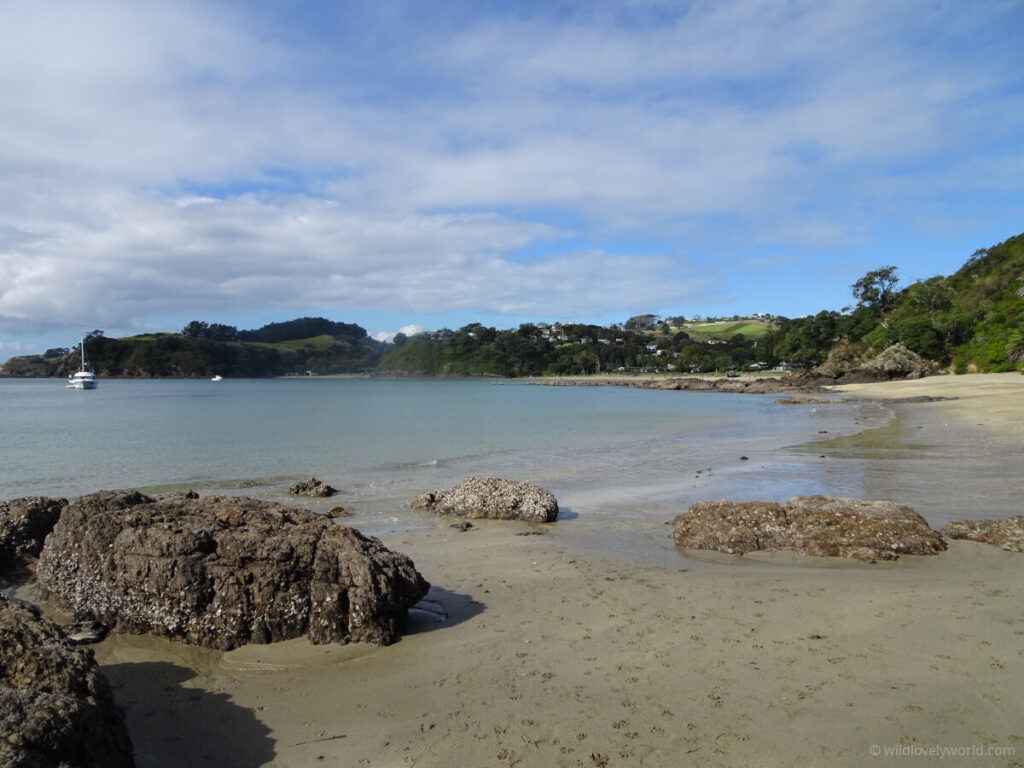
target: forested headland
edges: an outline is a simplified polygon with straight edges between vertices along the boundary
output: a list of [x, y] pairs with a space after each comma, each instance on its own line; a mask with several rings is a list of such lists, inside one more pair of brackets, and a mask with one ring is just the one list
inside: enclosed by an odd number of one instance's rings
[[[408, 336], [399, 333], [390, 344], [374, 340], [359, 325], [307, 317], [250, 330], [193, 320], [178, 333], [162, 333], [114, 339], [97, 330], [86, 336], [86, 351], [96, 373], [103, 377], [255, 377], [360, 373], [396, 376], [496, 376], [509, 377], [626, 372], [698, 373], [784, 369], [807, 370], [834, 377], [854, 370], [896, 343], [922, 358], [931, 370], [957, 373], [1024, 370], [1024, 234], [1000, 244], [976, 251], [954, 275], [930, 277], [902, 286], [896, 266], [874, 268], [851, 286], [852, 305], [841, 312], [827, 310], [807, 317], [689, 318], [642, 314], [610, 326], [562, 322], [538, 322], [501, 330], [474, 322], [458, 329], [441, 329]], [[0, 376], [64, 376], [78, 368], [77, 347], [50, 349], [43, 354], [11, 358], [0, 367]]]

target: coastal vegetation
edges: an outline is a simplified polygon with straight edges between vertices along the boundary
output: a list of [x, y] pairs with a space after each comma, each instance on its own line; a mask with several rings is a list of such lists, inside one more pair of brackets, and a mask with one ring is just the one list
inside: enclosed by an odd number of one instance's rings
[[814, 316], [783, 320], [761, 340], [758, 353], [766, 359], [786, 360], [806, 369], [821, 365], [828, 375], [854, 367], [899, 342], [931, 363], [935, 369], [952, 369], [955, 373], [1024, 370], [1024, 233], [995, 246], [976, 251], [959, 271], [948, 277], [936, 276], [916, 281], [899, 290], [897, 268], [890, 266], [873, 270], [851, 286], [857, 304], [845, 313], [823, 311]]
[[[86, 337], [88, 355], [97, 374], [109, 377], [255, 377], [363, 372], [394, 376], [500, 376], [509, 377], [627, 372], [668, 372], [759, 371], [778, 367], [811, 370], [833, 377], [852, 371], [896, 343], [923, 358], [934, 369], [959, 373], [1024, 370], [1024, 233], [992, 247], [978, 250], [954, 275], [929, 277], [901, 287], [897, 267], [885, 266], [870, 271], [850, 286], [854, 304], [840, 312], [826, 310], [799, 319], [767, 316], [691, 319], [641, 314], [609, 327], [577, 323], [529, 323], [505, 331], [475, 323], [408, 336], [398, 333], [391, 344], [374, 340], [358, 325], [309, 316], [245, 331], [225, 324], [191, 321], [178, 333], [161, 333], [114, 339], [97, 330]], [[53, 348], [40, 355], [15, 357], [0, 366], [1, 376], [39, 377], [64, 376], [78, 368], [77, 349]]]
[[[301, 318], [290, 322], [270, 324], [259, 329], [239, 331], [233, 327], [192, 321], [179, 333], [148, 334], [124, 338], [109, 338], [97, 329], [86, 336], [87, 355], [95, 372], [102, 377], [169, 377], [198, 378], [219, 375], [231, 377], [249, 377], [366, 372], [374, 369], [388, 346], [367, 336], [366, 331], [357, 325], [333, 322], [319, 318]], [[16, 357], [3, 364], [2, 375], [35, 377], [64, 376], [78, 368], [78, 350], [53, 349], [43, 355]]]

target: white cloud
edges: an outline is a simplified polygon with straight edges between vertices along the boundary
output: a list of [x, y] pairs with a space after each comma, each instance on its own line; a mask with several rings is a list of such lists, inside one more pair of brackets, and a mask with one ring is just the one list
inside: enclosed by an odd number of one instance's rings
[[414, 336], [424, 332], [424, 327], [417, 324], [411, 324], [400, 327], [398, 331], [392, 332], [381, 331], [374, 335], [375, 340], [391, 343], [395, 337], [400, 333], [408, 337]]
[[714, 255], [768, 243], [752, 262], [775, 254], [869, 247], [897, 208], [906, 222], [934, 215], [936, 194], [954, 194], [974, 168], [973, 187], [1011, 196], [1021, 191], [1019, 145], [1024, 119], [1012, 82], [1014, 8], [992, 4], [917, 7], [804, 1], [558, 5], [497, 17], [471, 7], [419, 23], [414, 3], [379, 12], [311, 5], [306, 28], [285, 7], [108, 0], [54, 4], [45, 0], [7, 8], [0, 38], [0, 333], [27, 335], [47, 328], [144, 326], [151, 316], [296, 308], [381, 309], [425, 313], [482, 309], [511, 315], [578, 316], [724, 300], [720, 286], [743, 278], [715, 265]]

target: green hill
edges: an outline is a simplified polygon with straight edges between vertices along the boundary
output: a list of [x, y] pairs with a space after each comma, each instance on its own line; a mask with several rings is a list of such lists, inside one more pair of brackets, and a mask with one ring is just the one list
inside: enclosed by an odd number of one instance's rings
[[[354, 325], [308, 322], [317, 319], [304, 318], [289, 324], [274, 324], [255, 331], [238, 331], [227, 326], [208, 326], [203, 323], [192, 323], [180, 334], [162, 333], [115, 339], [94, 331], [86, 340], [86, 353], [95, 372], [102, 377], [156, 378], [168, 377], [201, 378], [216, 375], [231, 377], [264, 377], [306, 373], [319, 374], [351, 373], [375, 369], [386, 348], [384, 344], [368, 338], [364, 329]], [[30, 377], [66, 376], [78, 368], [80, 353], [76, 350], [50, 350], [47, 354], [12, 358], [0, 367], [0, 375]], [[312, 328], [329, 328], [339, 335], [322, 334], [308, 338], [288, 336], [308, 331]], [[278, 340], [234, 340], [247, 337], [272, 338]], [[231, 339], [207, 338], [212, 335]]]
[[712, 339], [728, 340], [737, 334], [741, 334], [750, 339], [758, 339], [764, 336], [770, 329], [769, 325], [760, 321], [747, 319], [736, 321], [706, 324], [688, 325], [679, 330], [683, 331], [692, 339], [696, 341], [705, 341]]
[[976, 251], [959, 271], [948, 277], [938, 276], [916, 282], [897, 291], [896, 267], [886, 267], [870, 272], [851, 287], [858, 304], [850, 314], [823, 311], [817, 315], [781, 321], [778, 329], [765, 335], [758, 354], [768, 360], [786, 360], [809, 368], [828, 361], [828, 374], [849, 370], [895, 343], [901, 343], [939, 369], [951, 369], [956, 373], [1024, 370], [1024, 234], [994, 246]]

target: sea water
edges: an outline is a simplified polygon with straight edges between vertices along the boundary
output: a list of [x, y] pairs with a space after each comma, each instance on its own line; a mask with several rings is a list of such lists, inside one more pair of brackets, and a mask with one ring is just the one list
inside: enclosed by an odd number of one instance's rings
[[389, 380], [340, 378], [237, 380], [103, 380], [95, 391], [70, 390], [59, 379], [0, 380], [0, 499], [37, 495], [69, 498], [102, 489], [137, 488], [152, 492], [189, 487], [204, 493], [238, 493], [294, 503], [286, 488], [313, 475], [340, 490], [331, 500], [301, 500], [315, 510], [340, 505], [353, 513], [352, 523], [371, 533], [413, 529], [430, 523], [408, 507], [420, 493], [450, 487], [470, 475], [487, 474], [539, 483], [556, 494], [563, 511], [560, 519], [588, 529], [606, 543], [640, 529], [650, 533], [700, 498], [785, 499], [800, 492], [862, 496], [861, 474], [856, 462], [843, 462], [842, 469], [807, 450], [807, 444], [864, 428], [862, 407], [850, 404], [809, 407], [775, 405], [776, 396], [651, 390], [606, 386], [536, 386], [513, 381]]

